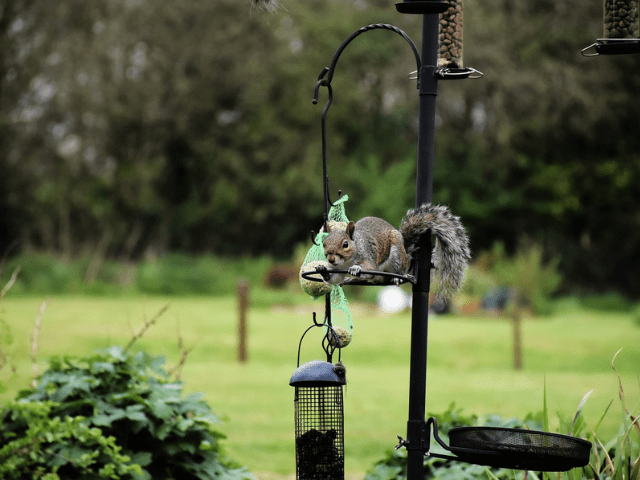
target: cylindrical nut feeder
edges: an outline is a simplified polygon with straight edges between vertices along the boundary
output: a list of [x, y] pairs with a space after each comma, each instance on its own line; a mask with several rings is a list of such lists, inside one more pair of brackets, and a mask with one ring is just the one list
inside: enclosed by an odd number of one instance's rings
[[339, 363], [335, 366], [331, 363], [319, 360], [313, 360], [297, 368], [291, 377], [290, 385], [295, 387], [295, 434], [296, 456], [296, 479], [301, 480], [344, 480], [344, 436], [343, 387], [346, 383], [344, 372]]
[[639, 36], [638, 0], [604, 0], [604, 39], [610, 40], [615, 39], [638, 40]]
[[640, 0], [604, 0], [603, 23], [603, 37], [597, 39], [595, 43], [583, 49], [581, 53], [585, 56], [632, 54], [640, 53], [640, 18], [638, 10], [638, 4]]
[[441, 14], [439, 24], [439, 38], [438, 67], [443, 68], [463, 68], [463, 4], [462, 0], [447, 0], [449, 4], [448, 10]]

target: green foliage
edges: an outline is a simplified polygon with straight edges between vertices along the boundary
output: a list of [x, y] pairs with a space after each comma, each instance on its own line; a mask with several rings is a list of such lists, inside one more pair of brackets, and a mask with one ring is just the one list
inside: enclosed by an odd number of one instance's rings
[[[13, 286], [19, 272], [19, 269], [15, 269], [8, 281], [5, 284], [1, 276], [4, 265], [4, 258], [0, 260], [0, 373], [6, 373], [7, 368], [11, 369], [15, 374], [15, 367], [6, 349], [13, 343], [13, 338], [7, 322], [4, 315], [4, 310], [2, 305], [2, 301], [7, 293]], [[6, 384], [0, 381], [0, 394], [6, 391]]]
[[[445, 480], [451, 479], [480, 480], [485, 480], [490, 478], [504, 480], [513, 478], [512, 470], [493, 468], [469, 464], [433, 457], [425, 457], [424, 466], [425, 479], [431, 478]], [[439, 435], [445, 443], [449, 443], [447, 433], [451, 428], [467, 426], [485, 426], [505, 428], [523, 428], [540, 429], [540, 420], [529, 415], [525, 420], [511, 419], [504, 419], [496, 415], [491, 415], [485, 418], [481, 418], [476, 415], [466, 415], [452, 403], [448, 410], [441, 414], [428, 414], [437, 418]], [[365, 480], [400, 480], [406, 478], [407, 449], [388, 451], [384, 458], [375, 464], [365, 477]], [[447, 453], [437, 444], [435, 440], [431, 439], [431, 450], [435, 453]]]
[[[618, 392], [621, 420], [618, 431], [609, 440], [601, 439], [597, 433], [603, 420], [610, 412], [612, 401], [594, 426], [589, 426], [581, 414], [593, 391], [587, 392], [581, 400], [573, 416], [567, 418], [562, 412], [558, 412], [560, 433], [588, 440], [592, 443], [590, 460], [586, 467], [558, 473], [544, 473], [540, 478], [548, 480], [634, 480], [640, 478], [640, 417], [637, 412], [640, 402], [629, 408], [620, 376], [618, 376]], [[474, 415], [465, 416], [453, 405], [441, 415], [435, 415], [442, 431], [441, 438], [448, 444], [446, 433], [450, 428], [462, 426], [488, 426], [512, 428], [529, 428], [537, 430], [549, 431], [549, 413], [547, 403], [547, 392], [545, 387], [542, 413], [534, 416], [529, 415], [524, 421], [513, 419], [505, 421], [496, 416], [490, 416], [484, 419]], [[425, 457], [425, 478], [430, 478], [446, 480], [456, 478], [472, 480], [522, 479], [525, 473], [513, 470], [489, 468], [447, 460]], [[390, 452], [367, 473], [366, 480], [393, 480], [406, 478], [406, 449]], [[432, 439], [431, 450], [435, 453], [438, 446]], [[612, 367], [615, 372], [614, 363], [619, 350], [612, 361]], [[539, 478], [531, 471], [527, 475]]]
[[77, 291], [82, 279], [82, 272], [80, 262], [66, 262], [47, 254], [33, 254], [14, 257], [7, 265], [11, 268], [20, 268], [20, 275], [12, 290], [13, 295], [25, 292], [58, 294]]
[[240, 259], [233, 261], [226, 259], [209, 256], [194, 257], [186, 255], [171, 254], [154, 261], [148, 261], [140, 264], [137, 272], [136, 287], [139, 292], [157, 295], [196, 294], [210, 294], [223, 295], [234, 294], [236, 287], [236, 280], [241, 277], [249, 280], [253, 283], [259, 283], [266, 270], [272, 263], [268, 258]]
[[33, 401], [29, 402], [12, 402], [2, 409], [2, 424], [0, 431], [0, 474], [4, 479], [29, 479], [58, 480], [66, 478], [86, 478], [125, 479], [144, 478], [140, 465], [131, 462], [131, 458], [120, 453], [122, 448], [116, 444], [116, 440], [113, 436], [105, 437], [100, 429], [89, 425], [86, 418], [81, 416], [61, 416], [53, 414], [53, 410], [59, 407], [58, 403], [45, 401]]
[[481, 297], [491, 290], [498, 287], [497, 279], [488, 271], [484, 267], [474, 264], [468, 267], [465, 273], [465, 282], [462, 290], [463, 294], [475, 297]]
[[356, 210], [352, 216], [356, 220], [365, 216], [378, 216], [386, 218], [394, 225], [398, 227], [408, 208], [412, 207], [415, 201], [415, 159], [412, 157], [390, 164], [377, 154], [370, 153], [363, 159], [355, 159], [353, 163], [344, 174], [352, 186], [349, 193], [353, 192], [353, 205]]
[[632, 310], [633, 306], [632, 302], [623, 294], [616, 292], [605, 292], [607, 293], [597, 294], [585, 295], [580, 298], [580, 302], [582, 306], [590, 310], [616, 312], [628, 312]]
[[546, 260], [541, 246], [530, 243], [523, 243], [514, 255], [508, 256], [503, 243], [496, 243], [491, 250], [479, 259], [476, 266], [486, 275], [475, 274], [476, 279], [472, 281], [472, 287], [481, 285], [483, 281], [488, 284], [486, 276], [491, 278], [497, 286], [513, 288], [514, 300], [518, 307], [531, 307], [538, 314], [551, 314], [550, 298], [559, 288], [561, 281], [561, 276], [558, 270], [558, 259]]
[[169, 254], [157, 259], [144, 261], [134, 264], [127, 262], [106, 261], [100, 268], [96, 277], [92, 282], [86, 279], [89, 260], [85, 258], [66, 261], [52, 255], [40, 254], [28, 254], [13, 258], [7, 265], [12, 268], [21, 267], [21, 273], [12, 290], [13, 294], [47, 295], [54, 294], [72, 294], [109, 295], [126, 293], [133, 294], [166, 295], [229, 295], [235, 292], [237, 278], [245, 278], [253, 284], [259, 284], [268, 268], [274, 263], [269, 257], [229, 259], [211, 256], [195, 256], [183, 254]]
[[640, 304], [634, 307], [632, 313], [635, 325], [636, 324], [639, 328], [640, 326]]
[[[633, 407], [628, 406], [625, 392], [622, 381], [618, 374], [618, 393], [621, 422], [617, 433], [610, 439], [601, 439], [597, 432], [599, 426], [603, 419], [609, 412], [611, 405], [603, 412], [602, 416], [594, 428], [589, 428], [580, 416], [582, 410], [591, 392], [587, 393], [579, 405], [576, 413], [570, 422], [561, 416], [561, 428], [572, 435], [581, 436], [591, 441], [593, 446], [589, 466], [590, 468], [583, 469], [582, 476], [570, 472], [564, 473], [560, 480], [579, 480], [586, 479], [619, 480], [636, 479], [640, 478], [640, 418], [637, 411], [640, 406], [640, 401], [636, 401]], [[613, 358], [611, 365], [615, 373], [615, 359], [620, 352], [620, 349]]]
[[0, 432], [1, 443], [9, 442], [0, 452], [7, 458], [11, 457], [17, 471], [39, 479], [44, 472], [55, 472], [61, 478], [96, 478], [101, 475], [108, 478], [139, 479], [212, 479], [222, 478], [249, 479], [253, 476], [227, 459], [221, 448], [220, 441], [224, 436], [213, 428], [220, 422], [198, 393], [182, 398], [182, 384], [170, 380], [164, 368], [164, 357], [151, 357], [143, 352], [133, 354], [116, 346], [106, 351], [79, 358], [53, 358], [49, 369], [42, 374], [36, 387], [20, 392], [17, 402], [11, 403], [2, 412], [4, 420]]
[[[215, 254], [291, 256], [292, 245], [307, 239], [309, 230], [316, 228], [323, 211], [319, 119], [325, 92], [315, 108], [310, 100], [318, 72], [329, 63], [337, 47], [353, 31], [372, 22], [392, 22], [418, 40], [422, 23], [414, 16], [398, 15], [390, 2], [287, 1], [274, 12], [256, 11], [249, 2], [192, 0], [154, 5], [117, 1], [110, 4], [95, 3], [78, 13], [74, 0], [18, 0], [2, 10], [0, 52], [7, 74], [0, 78], [0, 166], [0, 249], [18, 237], [24, 248], [53, 252], [67, 259], [76, 255], [130, 261], [172, 251]], [[523, 231], [549, 249], [569, 286], [618, 289], [637, 297], [640, 230], [636, 209], [640, 186], [638, 110], [633, 107], [640, 84], [637, 55], [586, 60], [577, 53], [602, 31], [602, 6], [569, 0], [563, 2], [488, 0], [465, 6], [465, 63], [486, 73], [481, 82], [445, 82], [438, 96], [434, 201], [448, 205], [467, 225], [476, 251], [489, 248], [498, 237], [512, 254]], [[396, 224], [414, 201], [417, 90], [406, 75], [416, 68], [412, 54], [400, 37], [385, 30], [360, 35], [344, 52], [333, 81], [335, 101], [328, 117], [328, 157], [333, 197], [339, 188], [356, 199], [353, 217], [377, 214]], [[52, 274], [65, 279], [69, 273], [62, 267]], [[109, 288], [98, 281], [91, 286], [99, 292]], [[166, 285], [149, 286], [164, 291]]]

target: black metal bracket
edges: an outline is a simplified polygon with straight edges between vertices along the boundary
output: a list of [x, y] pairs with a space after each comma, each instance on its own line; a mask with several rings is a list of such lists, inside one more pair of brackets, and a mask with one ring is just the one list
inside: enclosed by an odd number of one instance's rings
[[[430, 417], [426, 422], [421, 422], [421, 425], [416, 424], [414, 428], [421, 428], [421, 432], [414, 432], [419, 434], [422, 440], [421, 444], [416, 449], [422, 450], [425, 456], [456, 461], [465, 461], [456, 456], [431, 452], [431, 433], [433, 433], [433, 437], [440, 446], [447, 451], [451, 452], [453, 450], [438, 436], [438, 426], [437, 421], [434, 417]], [[399, 442], [394, 448], [397, 450], [403, 447], [409, 449], [412, 447], [411, 443], [403, 438], [399, 435], [397, 435]], [[462, 449], [458, 448], [458, 450], [468, 451], [472, 453], [485, 453], [487, 452], [468, 449]]]
[[640, 39], [597, 39], [597, 42], [581, 50], [581, 54], [586, 57], [590, 57], [602, 55], [612, 55], [633, 54], [640, 53]]
[[[361, 270], [357, 275], [370, 275], [384, 277], [390, 281], [379, 283], [375, 283], [369, 280], [359, 279], [356, 277], [346, 277], [344, 281], [336, 285], [371, 285], [375, 286], [394, 285], [405, 283], [415, 284], [416, 280], [414, 276], [409, 274], [399, 274], [388, 272], [369, 270]], [[347, 269], [330, 269], [322, 265], [315, 266], [315, 271], [304, 272], [300, 275], [306, 279], [311, 281], [327, 283], [327, 279], [333, 274], [351, 275]]]
[[420, 67], [418, 76], [419, 82], [419, 95], [432, 95], [437, 96], [438, 77], [439, 78], [438, 72], [438, 68], [432, 65], [429, 65]]
[[437, 75], [439, 79], [446, 80], [474, 79], [478, 79], [484, 76], [482, 72], [470, 67], [461, 68], [453, 67], [445, 67], [437, 70]]
[[337, 339], [340, 337], [333, 328], [331, 321], [331, 306], [330, 293], [327, 293], [325, 297], [326, 302], [325, 307], [325, 316], [323, 322], [317, 321], [316, 313], [312, 312], [313, 325], [310, 326], [305, 330], [300, 339], [298, 347], [297, 360], [297, 367], [300, 367], [300, 358], [302, 342], [307, 333], [312, 329], [316, 327], [326, 327], [327, 330], [322, 340], [321, 345], [327, 357], [327, 362], [332, 363], [332, 357], [337, 347], [339, 354], [339, 361], [341, 361], [341, 349], [340, 345], [330, 339]]

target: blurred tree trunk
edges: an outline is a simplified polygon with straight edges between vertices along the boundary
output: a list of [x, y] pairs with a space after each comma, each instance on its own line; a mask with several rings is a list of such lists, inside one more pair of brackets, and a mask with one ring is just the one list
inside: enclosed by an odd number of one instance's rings
[[91, 256], [89, 264], [86, 271], [84, 281], [89, 284], [94, 283], [97, 279], [102, 268], [107, 258], [107, 253], [109, 245], [113, 238], [113, 233], [108, 229], [104, 231]]

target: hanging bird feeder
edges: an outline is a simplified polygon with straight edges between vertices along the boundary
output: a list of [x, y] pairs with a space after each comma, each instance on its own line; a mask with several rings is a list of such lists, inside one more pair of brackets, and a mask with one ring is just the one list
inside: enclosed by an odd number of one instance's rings
[[603, 37], [596, 40], [597, 42], [582, 50], [583, 56], [613, 55], [636, 53], [640, 53], [640, 29], [638, 9], [638, 0], [604, 0], [603, 19]]
[[295, 435], [297, 480], [342, 480], [344, 476], [344, 423], [342, 386], [346, 384], [345, 376], [331, 363], [319, 360], [314, 360], [300, 366], [291, 377], [290, 385], [295, 387]]
[[437, 66], [443, 68], [458, 69], [462, 69], [463, 65], [463, 27], [463, 5], [462, 0], [450, 0], [448, 9], [441, 14], [439, 25], [439, 42], [438, 59]]
[[[295, 420], [296, 475], [296, 480], [344, 480], [344, 434], [343, 387], [346, 383], [346, 370], [340, 360], [334, 366], [331, 362], [333, 354], [340, 342], [336, 342], [337, 334], [331, 325], [330, 308], [323, 324], [317, 322], [314, 314], [314, 324], [305, 331], [300, 341], [298, 352], [298, 368], [294, 371], [289, 384], [295, 388], [294, 404]], [[322, 327], [326, 330], [322, 342], [322, 347], [326, 354], [327, 361], [313, 360], [300, 366], [300, 350], [305, 334], [314, 327]]]

